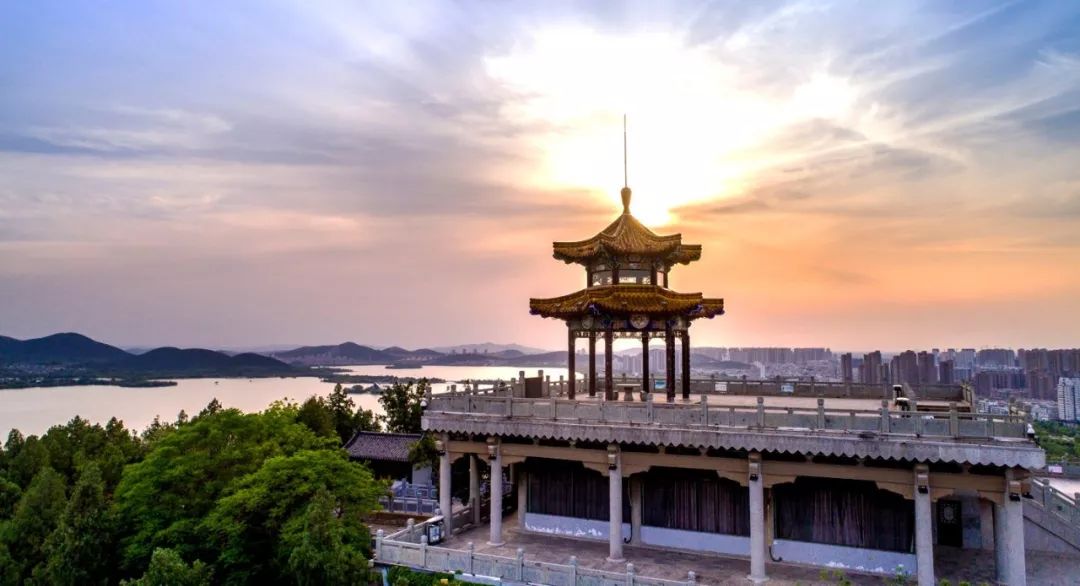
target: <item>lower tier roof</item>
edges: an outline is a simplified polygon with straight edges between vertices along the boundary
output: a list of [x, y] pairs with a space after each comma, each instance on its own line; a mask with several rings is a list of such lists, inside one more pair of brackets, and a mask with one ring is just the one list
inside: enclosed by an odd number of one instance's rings
[[590, 315], [613, 314], [621, 315], [642, 314], [653, 316], [667, 316], [678, 315], [693, 319], [704, 317], [711, 318], [724, 313], [724, 299], [714, 298], [705, 298], [702, 293], [679, 293], [657, 285], [622, 284], [591, 287], [560, 297], [545, 299], [530, 299], [530, 313], [544, 317], [566, 319]]

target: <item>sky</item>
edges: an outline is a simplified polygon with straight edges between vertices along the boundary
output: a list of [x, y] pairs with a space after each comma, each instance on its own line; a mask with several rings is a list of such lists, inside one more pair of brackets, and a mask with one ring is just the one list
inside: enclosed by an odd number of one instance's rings
[[1080, 2], [820, 2], [380, 2], [283, 0], [94, 2], [41, 0], [5, 4], [0, 14], [0, 334], [23, 338], [74, 330], [114, 344], [224, 347], [354, 342], [417, 347], [488, 341], [561, 349], [566, 340], [563, 323], [528, 315], [528, 298], [567, 294], [583, 286], [583, 270], [551, 258], [551, 241], [587, 239], [617, 217], [623, 180], [622, 115], [629, 116], [628, 166], [634, 213], [658, 233], [678, 232], [704, 249], [701, 261], [673, 270], [671, 288], [725, 298], [727, 315], [694, 324], [695, 345], [825, 346], [841, 349], [1080, 346]]

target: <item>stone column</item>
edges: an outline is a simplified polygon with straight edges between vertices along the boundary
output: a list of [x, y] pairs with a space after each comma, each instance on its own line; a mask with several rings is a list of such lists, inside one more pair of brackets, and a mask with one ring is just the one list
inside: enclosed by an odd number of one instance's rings
[[518, 527], [520, 531], [525, 531], [525, 514], [527, 510], [527, 473], [523, 467], [523, 463], [515, 464], [515, 480], [517, 484], [517, 505]]
[[589, 354], [588, 377], [588, 391], [590, 397], [594, 397], [596, 393], [596, 331], [589, 331]]
[[691, 369], [690, 362], [690, 342], [688, 329], [682, 332], [682, 354], [681, 358], [682, 366], [681, 370], [682, 374], [682, 398], [689, 401], [690, 395], [690, 373]]
[[502, 536], [502, 508], [503, 492], [501, 450], [498, 438], [488, 438], [488, 448], [490, 468], [490, 504], [491, 508], [489, 545], [500, 546], [504, 544]]
[[651, 393], [652, 389], [649, 384], [649, 333], [646, 331], [641, 333], [642, 347], [642, 389], [647, 393]]
[[567, 395], [570, 400], [575, 399], [576, 387], [576, 341], [575, 332], [572, 325], [568, 324], [568, 368], [569, 380], [567, 390]]
[[932, 524], [932, 508], [928, 474], [928, 467], [924, 464], [915, 466], [914, 473], [915, 537], [917, 572], [917, 582], [919, 586], [936, 586], [933, 564], [934, 560]]
[[668, 402], [673, 402], [676, 394], [675, 387], [675, 349], [674, 332], [669, 324], [665, 330], [666, 356], [666, 396]]
[[1006, 470], [1006, 478], [1008, 483], [1003, 507], [1005, 511], [1006, 524], [1006, 533], [1005, 537], [1007, 564], [1006, 582], [1011, 586], [1026, 586], [1026, 571], [1023, 506], [1020, 482], [1014, 479], [1013, 470]]
[[613, 377], [613, 331], [609, 325], [605, 333], [605, 400], [614, 400]]
[[621, 531], [622, 523], [622, 479], [619, 449], [616, 444], [609, 444], [608, 449], [609, 502], [609, 551], [608, 562], [623, 562], [623, 544]]
[[[1008, 530], [1007, 525], [1007, 514], [1004, 506], [994, 503], [994, 535], [996, 574], [997, 583], [1004, 585], [1008, 583], [1008, 570], [1009, 560], [1007, 548], [1007, 534]], [[1006, 493], [1002, 498], [1009, 499]]]
[[444, 520], [444, 534], [449, 537], [453, 532], [452, 521], [451, 463], [450, 455], [447, 449], [447, 442], [448, 438], [445, 434], [439, 441], [437, 446], [438, 450], [440, 463], [439, 478], [439, 504]]
[[640, 545], [641, 541], [642, 509], [642, 485], [640, 477], [632, 477], [629, 478], [629, 491], [631, 515], [631, 544]]
[[757, 584], [764, 583], [767, 579], [765, 564], [767, 555], [766, 547], [764, 499], [764, 484], [761, 469], [761, 457], [759, 453], [753, 451], [748, 458], [748, 481], [750, 516], [750, 540], [751, 572], [747, 579]]
[[472, 509], [473, 521], [474, 525], [479, 526], [481, 521], [481, 508], [482, 498], [480, 492], [480, 486], [479, 463], [476, 454], [470, 454], [469, 457], [469, 485], [470, 505]]

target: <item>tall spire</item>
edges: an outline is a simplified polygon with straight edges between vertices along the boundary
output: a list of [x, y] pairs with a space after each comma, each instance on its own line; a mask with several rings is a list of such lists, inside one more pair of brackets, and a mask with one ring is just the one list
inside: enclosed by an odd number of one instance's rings
[[624, 132], [624, 186], [621, 191], [621, 196], [624, 214], [630, 214], [629, 209], [631, 198], [631, 190], [628, 185], [627, 138], [627, 117], [625, 113], [623, 118]]

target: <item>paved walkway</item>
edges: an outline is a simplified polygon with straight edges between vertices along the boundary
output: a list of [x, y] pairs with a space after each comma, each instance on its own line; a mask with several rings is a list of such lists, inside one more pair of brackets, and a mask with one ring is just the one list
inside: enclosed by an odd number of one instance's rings
[[[555, 563], [567, 563], [571, 556], [577, 556], [580, 566], [619, 572], [625, 571], [625, 563], [607, 562], [608, 544], [604, 542], [519, 532], [515, 516], [508, 516], [503, 523], [504, 545], [496, 547], [487, 544], [489, 530], [487, 525], [467, 530], [449, 539], [443, 546], [464, 549], [469, 541], [473, 542], [476, 552], [513, 557], [519, 547], [524, 550], [526, 558]], [[686, 553], [626, 545], [624, 549], [624, 556], [638, 575], [684, 581], [689, 571], [694, 571], [699, 584], [709, 586], [748, 585], [749, 559], [706, 554]], [[982, 583], [995, 584], [995, 558], [993, 550], [965, 550], [939, 546], [935, 553], [935, 567], [938, 580], [947, 579], [955, 585], [963, 580], [975, 585]], [[1027, 552], [1028, 586], [1057, 586], [1080, 585], [1080, 559], [1036, 552]], [[767, 563], [768, 585], [783, 586], [807, 586], [837, 584], [836, 578], [822, 580], [822, 569], [783, 563]], [[891, 584], [889, 577], [846, 572], [844, 576], [856, 586]]]

